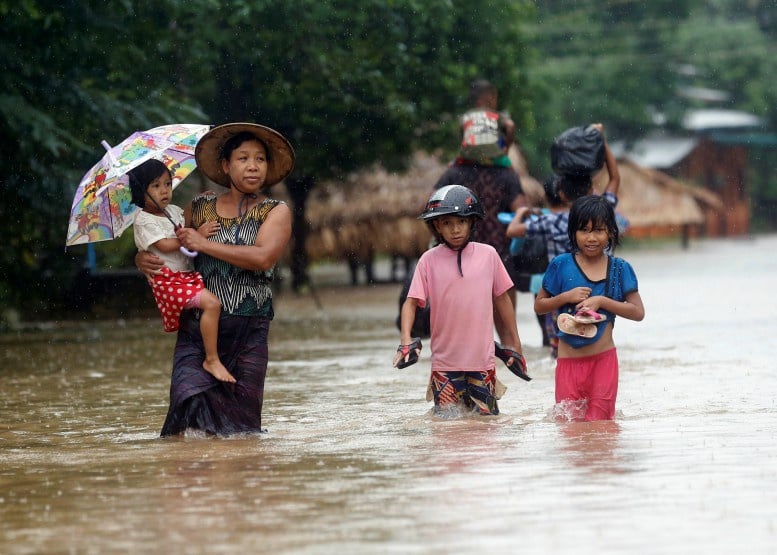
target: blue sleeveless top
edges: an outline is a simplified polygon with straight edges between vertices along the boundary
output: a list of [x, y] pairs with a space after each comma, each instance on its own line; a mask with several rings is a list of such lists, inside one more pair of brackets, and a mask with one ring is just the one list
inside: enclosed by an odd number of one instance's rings
[[[592, 289], [591, 296], [604, 296], [620, 302], [624, 301], [628, 294], [638, 290], [638, 282], [634, 271], [631, 265], [623, 259], [608, 255], [608, 266], [605, 279], [597, 281], [590, 281], [580, 268], [572, 253], [565, 253], [555, 257], [551, 262], [543, 278], [542, 286], [549, 295], [554, 296], [577, 287], [588, 287]], [[558, 329], [559, 337], [574, 348], [578, 348], [595, 343], [601, 336], [608, 321], [614, 323], [615, 315], [605, 309], [598, 312], [607, 316], [607, 320], [597, 324], [597, 333], [593, 338], [588, 338], [567, 334]], [[575, 304], [569, 304], [561, 307], [560, 312], [575, 313]]]

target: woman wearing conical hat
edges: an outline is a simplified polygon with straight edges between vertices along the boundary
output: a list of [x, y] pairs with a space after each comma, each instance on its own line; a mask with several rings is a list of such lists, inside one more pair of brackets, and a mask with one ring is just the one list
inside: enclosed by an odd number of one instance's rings
[[[195, 267], [203, 276], [206, 287], [218, 297], [222, 304], [218, 343], [220, 358], [237, 382], [233, 384], [221, 383], [202, 369], [203, 346], [195, 311], [183, 311], [174, 356], [169, 411], [162, 430], [162, 436], [176, 435], [192, 429], [219, 435], [262, 431], [261, 413], [268, 358], [267, 340], [270, 323], [274, 316], [271, 285], [274, 268], [291, 239], [291, 212], [287, 204], [268, 197], [267, 188], [285, 178], [293, 168], [294, 152], [288, 141], [272, 128], [250, 123], [234, 123], [216, 127], [200, 139], [194, 152], [199, 170], [212, 181], [228, 189], [224, 194], [197, 196], [185, 210], [186, 226], [176, 233], [183, 246], [200, 253], [195, 259]], [[150, 253], [139, 253], [135, 260], [140, 270], [149, 277], [159, 269], [159, 262]]]

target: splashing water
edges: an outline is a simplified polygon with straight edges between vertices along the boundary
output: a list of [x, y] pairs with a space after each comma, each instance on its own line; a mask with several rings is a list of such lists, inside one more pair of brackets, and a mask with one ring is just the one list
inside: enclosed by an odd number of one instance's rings
[[556, 404], [552, 408], [548, 413], [549, 418], [554, 421], [563, 422], [581, 421], [585, 419], [585, 415], [588, 405], [588, 399], [581, 399], [579, 400], [563, 400]]

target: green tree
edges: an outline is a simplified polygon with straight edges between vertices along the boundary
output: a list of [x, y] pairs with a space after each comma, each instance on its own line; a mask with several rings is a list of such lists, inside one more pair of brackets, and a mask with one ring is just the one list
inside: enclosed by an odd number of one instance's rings
[[131, 3], [59, 2], [48, 0], [26, 0], [22, 2], [0, 2], [0, 57], [3, 61], [0, 100], [0, 139], [6, 150], [0, 161], [0, 218], [5, 222], [4, 247], [0, 252], [0, 302], [4, 306], [23, 306], [29, 311], [50, 309], [51, 300], [63, 301], [68, 278], [74, 274], [75, 258], [63, 254], [67, 220], [73, 193], [82, 175], [101, 155], [100, 139], [117, 142], [134, 130], [182, 119], [204, 119], [204, 114], [171, 85], [164, 68], [158, 66], [153, 53], [143, 49], [147, 38], [164, 30], [136, 25], [136, 16]]
[[530, 42], [535, 46], [535, 56], [529, 64], [529, 78], [536, 91], [534, 109], [537, 119], [537, 132], [528, 147], [530, 161], [538, 173], [550, 172], [549, 148], [553, 137], [569, 127], [600, 121], [606, 123], [608, 135], [627, 139], [639, 137], [654, 125], [652, 117], [656, 111], [665, 109], [666, 98], [671, 98], [676, 83], [664, 47], [690, 12], [692, 1], [663, 0], [652, 2], [613, 0], [555, 0], [538, 4], [537, 17], [530, 31]]
[[[79, 177], [98, 159], [101, 138], [114, 144], [135, 130], [177, 121], [222, 123], [241, 120], [258, 121], [287, 133], [297, 150], [298, 164], [290, 181], [298, 233], [304, 233], [304, 208], [308, 190], [319, 180], [378, 162], [397, 168], [417, 147], [437, 148], [454, 136], [454, 115], [463, 105], [468, 82], [483, 75], [500, 85], [502, 101], [518, 122], [530, 119], [526, 96], [525, 48], [520, 25], [532, 15], [532, 3], [449, 0], [271, 0], [119, 2], [32, 0], [16, 3], [0, 0], [1, 53], [4, 65], [0, 103], [0, 139], [14, 148], [14, 156], [0, 160], [3, 199], [0, 214], [10, 226], [1, 260], [0, 303], [34, 308], [51, 298], [51, 291], [68, 289], [65, 277], [73, 274], [74, 256], [62, 256], [68, 209]], [[297, 241], [298, 285], [305, 284], [304, 238]]]
[[724, 107], [750, 111], [767, 119], [774, 127], [776, 106], [773, 79], [775, 66], [774, 41], [773, 0], [697, 0], [642, 2], [634, 0], [554, 0], [538, 4], [536, 23], [530, 28], [531, 43], [535, 45], [537, 57], [531, 60], [529, 78], [538, 93], [534, 107], [538, 122], [536, 139], [529, 144], [530, 160], [538, 170], [549, 171], [548, 147], [556, 134], [568, 127], [594, 121], [605, 122], [610, 136], [628, 140], [640, 137], [659, 126], [678, 130], [686, 110], [701, 105], [683, 93], [683, 88], [690, 85], [724, 91], [731, 94]]
[[772, 128], [777, 127], [777, 92], [774, 86], [777, 65], [774, 39], [761, 31], [754, 15], [742, 14], [734, 15], [708, 8], [679, 26], [677, 35], [673, 41], [667, 45], [667, 52], [672, 59], [681, 60], [693, 67], [693, 74], [686, 84], [717, 89], [726, 93], [729, 97], [721, 103], [723, 107], [747, 111], [762, 116], [771, 123]]
[[[234, 2], [229, 10], [211, 2], [190, 2], [177, 16], [199, 52], [209, 51], [208, 56], [193, 61], [210, 73], [202, 76], [196, 96], [216, 122], [245, 120], [263, 122], [289, 135], [297, 154], [296, 168], [287, 185], [293, 200], [295, 232], [292, 266], [295, 287], [307, 282], [304, 245], [306, 236], [305, 207], [308, 194], [318, 180], [340, 176], [378, 161], [388, 168], [400, 168], [414, 148], [454, 144], [452, 125], [470, 80], [484, 75], [502, 86], [504, 103], [514, 102], [513, 87], [521, 90], [525, 80], [522, 70], [526, 51], [521, 39], [520, 24], [532, 15], [529, 2], [510, 2], [497, 5], [487, 1], [435, 0], [271, 0]], [[524, 104], [516, 104], [517, 118], [525, 112]]]

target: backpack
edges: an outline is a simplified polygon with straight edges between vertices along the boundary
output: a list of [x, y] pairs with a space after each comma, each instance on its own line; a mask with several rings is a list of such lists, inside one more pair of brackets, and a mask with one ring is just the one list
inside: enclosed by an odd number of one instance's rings
[[605, 156], [604, 139], [599, 130], [592, 126], [582, 126], [568, 129], [556, 138], [551, 147], [551, 163], [554, 173], [561, 175], [577, 175], [581, 176], [590, 175], [601, 169], [604, 163]]

